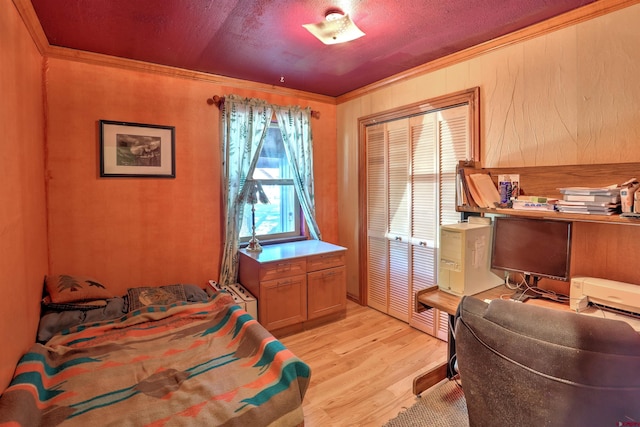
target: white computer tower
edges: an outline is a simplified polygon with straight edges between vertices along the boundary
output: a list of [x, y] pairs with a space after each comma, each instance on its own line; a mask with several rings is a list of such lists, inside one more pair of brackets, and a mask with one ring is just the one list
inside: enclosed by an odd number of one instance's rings
[[440, 226], [440, 241], [438, 271], [438, 285], [440, 290], [457, 295], [472, 295], [497, 286], [505, 282], [490, 270], [490, 261], [492, 246], [492, 236], [493, 228], [490, 223], [473, 223], [467, 222], [458, 224], [444, 225]]

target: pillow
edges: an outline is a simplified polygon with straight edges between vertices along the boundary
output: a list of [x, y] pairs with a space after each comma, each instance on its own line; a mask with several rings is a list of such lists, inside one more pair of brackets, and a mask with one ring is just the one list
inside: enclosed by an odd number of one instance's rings
[[51, 303], [63, 303], [109, 299], [115, 296], [101, 283], [93, 279], [81, 276], [65, 275], [54, 275], [52, 276], [47, 276], [45, 286], [47, 292], [51, 299]]
[[52, 302], [51, 297], [47, 295], [41, 302], [42, 308], [45, 311], [53, 310], [54, 311], [60, 311], [77, 310], [84, 311], [103, 307], [107, 305], [107, 300], [104, 299], [100, 300], [78, 301], [69, 302], [65, 303], [56, 303]]
[[49, 311], [42, 316], [38, 328], [37, 341], [41, 343], [45, 343], [55, 335], [66, 329], [74, 327], [84, 323], [115, 319], [127, 313], [124, 309], [124, 298], [120, 297], [116, 297], [106, 301], [106, 306], [87, 310], [75, 310]]
[[204, 289], [201, 288], [196, 285], [190, 284], [183, 284], [184, 289], [186, 297], [188, 302], [206, 302], [209, 298], [209, 296]]
[[187, 299], [184, 288], [181, 284], [156, 287], [143, 287], [129, 288], [127, 292], [129, 303], [129, 312], [134, 311], [149, 305], [169, 305], [174, 303], [187, 301]]

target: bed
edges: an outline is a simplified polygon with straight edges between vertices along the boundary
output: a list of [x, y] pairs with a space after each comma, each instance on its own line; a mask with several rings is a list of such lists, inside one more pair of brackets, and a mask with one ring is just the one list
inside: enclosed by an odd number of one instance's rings
[[0, 398], [0, 425], [48, 426], [105, 425], [132, 426], [199, 425], [216, 426], [303, 426], [302, 402], [310, 379], [310, 368], [285, 347], [244, 310], [237, 306], [226, 292], [194, 294], [195, 286], [171, 285], [171, 287], [129, 289], [126, 296], [92, 300], [95, 304], [47, 301], [38, 332], [38, 341], [19, 361], [12, 382]]

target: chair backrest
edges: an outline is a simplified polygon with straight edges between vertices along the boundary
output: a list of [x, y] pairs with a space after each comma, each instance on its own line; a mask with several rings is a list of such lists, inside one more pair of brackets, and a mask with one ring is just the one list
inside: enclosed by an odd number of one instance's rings
[[471, 426], [617, 426], [640, 421], [640, 335], [624, 322], [582, 315], [573, 312], [535, 306], [503, 300], [495, 300], [489, 303], [467, 296], [462, 299], [456, 316], [455, 329], [456, 355]]

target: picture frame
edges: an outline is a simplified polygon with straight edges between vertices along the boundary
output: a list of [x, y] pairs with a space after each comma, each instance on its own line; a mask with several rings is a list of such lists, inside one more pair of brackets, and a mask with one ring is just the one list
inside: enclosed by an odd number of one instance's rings
[[175, 178], [175, 127], [171, 126], [125, 122], [106, 120], [100, 120], [100, 177], [107, 177], [171, 178]]

